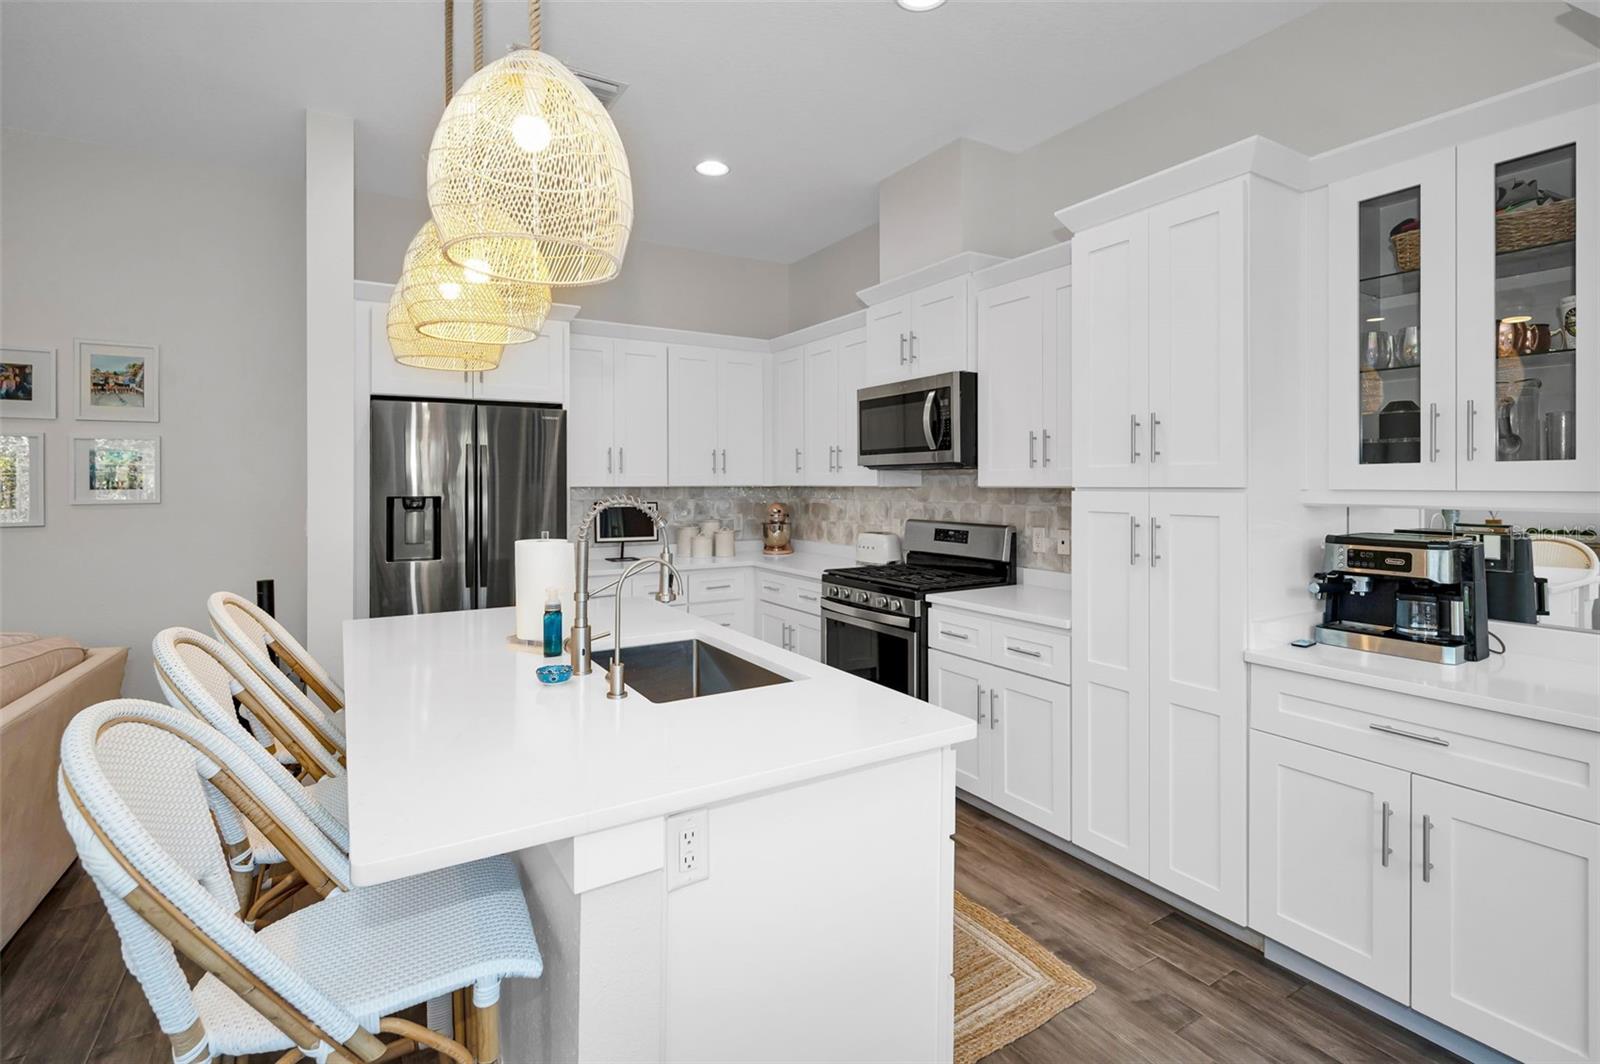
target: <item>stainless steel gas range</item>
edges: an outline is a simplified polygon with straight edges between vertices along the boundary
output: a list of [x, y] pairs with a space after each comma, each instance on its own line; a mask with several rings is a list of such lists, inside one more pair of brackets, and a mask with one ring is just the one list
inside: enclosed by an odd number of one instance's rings
[[827, 664], [921, 699], [927, 695], [927, 594], [1016, 583], [1015, 532], [1011, 526], [940, 521], [908, 520], [902, 538], [905, 554], [904, 562], [824, 571], [823, 576], [823, 660]]

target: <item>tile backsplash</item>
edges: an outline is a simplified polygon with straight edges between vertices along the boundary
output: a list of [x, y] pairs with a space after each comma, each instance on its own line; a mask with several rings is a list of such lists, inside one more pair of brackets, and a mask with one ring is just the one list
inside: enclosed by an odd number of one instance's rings
[[[925, 473], [922, 484], [915, 487], [799, 487], [573, 488], [570, 493], [570, 516], [574, 525], [597, 498], [622, 492], [637, 494], [661, 505], [672, 527], [714, 518], [737, 527], [739, 539], [758, 539], [767, 505], [782, 501], [790, 507], [796, 539], [851, 545], [859, 531], [884, 530], [899, 533], [909, 517], [1009, 524], [1018, 529], [1019, 563], [1026, 568], [1070, 571], [1070, 557], [1055, 553], [1056, 534], [1070, 529], [1070, 490], [979, 488], [975, 473]], [[1049, 546], [1045, 552], [1032, 551], [1032, 529], [1044, 528]]]

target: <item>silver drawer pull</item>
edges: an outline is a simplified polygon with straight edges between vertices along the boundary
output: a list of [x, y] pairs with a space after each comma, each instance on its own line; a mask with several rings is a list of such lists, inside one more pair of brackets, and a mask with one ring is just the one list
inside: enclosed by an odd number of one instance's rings
[[950, 630], [940, 629], [941, 636], [965, 641], [969, 639], [969, 635], [964, 633], [955, 632]]
[[1381, 863], [1383, 867], [1388, 867], [1393, 852], [1390, 843], [1390, 824], [1392, 813], [1390, 802], [1382, 802]]
[[1445, 747], [1450, 745], [1449, 741], [1439, 737], [1414, 733], [1385, 724], [1371, 723], [1369, 729], [1408, 739]]
[[722, 583], [724, 584], [710, 585], [706, 585], [703, 590], [708, 591], [730, 589], [733, 585], [730, 583]]
[[1009, 652], [1037, 659], [1042, 658], [1042, 652], [1011, 646], [1005, 648]]
[[778, 585], [763, 585], [763, 590], [775, 592], [782, 590]]
[[818, 596], [804, 593], [798, 593], [798, 597], [803, 600], [813, 602], [818, 601]]
[[1431, 876], [1434, 866], [1431, 857], [1432, 848], [1431, 839], [1433, 828], [1433, 824], [1430, 816], [1424, 815], [1422, 819], [1422, 878], [1424, 883], [1431, 882]]

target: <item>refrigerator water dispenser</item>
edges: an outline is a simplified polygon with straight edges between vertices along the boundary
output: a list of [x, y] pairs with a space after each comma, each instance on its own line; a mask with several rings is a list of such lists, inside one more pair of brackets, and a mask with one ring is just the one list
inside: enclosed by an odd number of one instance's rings
[[386, 555], [389, 562], [422, 561], [434, 561], [441, 559], [440, 517], [442, 500], [440, 496], [388, 496], [387, 546]]

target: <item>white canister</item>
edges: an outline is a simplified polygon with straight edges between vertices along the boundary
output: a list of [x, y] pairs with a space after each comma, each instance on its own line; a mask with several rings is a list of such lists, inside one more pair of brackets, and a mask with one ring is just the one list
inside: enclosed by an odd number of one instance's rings
[[676, 558], [681, 559], [688, 558], [691, 554], [693, 540], [697, 533], [696, 527], [692, 525], [679, 527], [677, 533], [676, 546]]
[[699, 529], [701, 533], [709, 537], [714, 535], [717, 531], [721, 529], [721, 522], [717, 519], [710, 519], [700, 523]]
[[565, 539], [529, 539], [516, 541], [514, 546], [516, 638], [531, 642], [542, 642], [543, 616], [548, 588], [560, 589], [564, 638], [570, 631], [574, 612], [575, 560], [573, 543]]
[[708, 558], [712, 556], [713, 546], [712, 536], [703, 533], [694, 536], [691, 542], [691, 548], [690, 557], [695, 558]]
[[714, 537], [714, 556], [723, 558], [735, 556], [735, 532], [730, 529], [722, 529], [715, 532]]

